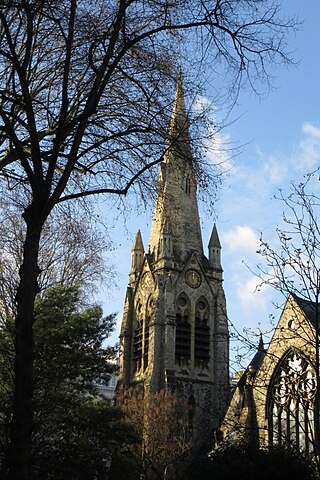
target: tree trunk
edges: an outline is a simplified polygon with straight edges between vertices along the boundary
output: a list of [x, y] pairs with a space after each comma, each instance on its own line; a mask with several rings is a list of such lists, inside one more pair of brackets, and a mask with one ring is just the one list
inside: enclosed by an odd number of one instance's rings
[[24, 218], [26, 222], [26, 237], [24, 245], [22, 265], [19, 272], [20, 280], [16, 295], [17, 311], [15, 323], [15, 359], [14, 368], [15, 374], [13, 404], [13, 415], [11, 425], [8, 465], [10, 480], [28, 480], [32, 479], [31, 464], [31, 454], [33, 419], [33, 407], [32, 403], [33, 389], [33, 361], [34, 351], [33, 328], [33, 314], [35, 297], [38, 291], [37, 277], [39, 273], [38, 262], [39, 244], [41, 229], [40, 211], [32, 204], [24, 211]]

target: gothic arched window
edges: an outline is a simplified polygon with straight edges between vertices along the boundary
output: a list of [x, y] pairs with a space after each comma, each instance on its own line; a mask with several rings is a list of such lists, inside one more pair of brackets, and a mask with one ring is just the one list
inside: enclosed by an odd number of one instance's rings
[[195, 323], [195, 363], [204, 366], [208, 363], [209, 359], [210, 349], [210, 330], [208, 325], [209, 311], [208, 305], [205, 299], [201, 298], [196, 304]]
[[142, 359], [143, 337], [143, 320], [141, 317], [137, 317], [137, 321], [135, 330], [134, 334], [133, 353], [133, 358], [135, 366], [135, 370], [138, 371], [141, 369], [142, 363]]
[[273, 378], [269, 386], [268, 397], [268, 409], [269, 437], [270, 444], [294, 445], [308, 453], [312, 453], [314, 449], [313, 446], [315, 442], [314, 433], [314, 404], [316, 389], [316, 377], [314, 368], [303, 355], [295, 351], [289, 351], [280, 362], [276, 370]]
[[180, 362], [184, 359], [189, 360], [191, 353], [191, 329], [189, 320], [190, 310], [189, 301], [186, 295], [183, 294], [178, 297], [176, 308], [176, 326], [175, 349], [175, 355], [176, 361]]

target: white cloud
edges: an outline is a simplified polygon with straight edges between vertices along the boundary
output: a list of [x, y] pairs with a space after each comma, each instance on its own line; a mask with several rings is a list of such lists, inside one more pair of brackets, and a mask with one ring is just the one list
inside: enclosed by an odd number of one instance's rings
[[286, 179], [288, 170], [286, 164], [285, 158], [280, 158], [270, 154], [267, 158], [262, 170], [264, 175], [265, 180], [272, 183], [272, 185], [279, 185]]
[[261, 280], [255, 277], [251, 277], [245, 282], [241, 281], [237, 281], [236, 286], [237, 296], [240, 300], [242, 304], [245, 304], [246, 309], [252, 310], [259, 309], [265, 309], [268, 303], [268, 297], [267, 293], [270, 287], [264, 285], [260, 287]]
[[309, 122], [305, 122], [302, 127], [302, 131], [306, 136], [299, 142], [297, 151], [293, 157], [294, 165], [298, 171], [302, 171], [305, 173], [309, 171], [314, 167], [318, 166], [320, 158], [320, 128], [314, 125]]
[[264, 198], [270, 199], [272, 196], [276, 188], [281, 188], [288, 175], [288, 166], [287, 168], [288, 159], [285, 157], [274, 155], [264, 155], [257, 146], [255, 158], [247, 164], [235, 162], [235, 168], [231, 172], [231, 179], [233, 191], [236, 188], [241, 195], [251, 199], [252, 204], [255, 205]]
[[243, 250], [254, 252], [258, 249], [259, 245], [259, 239], [257, 235], [249, 226], [245, 225], [238, 225], [233, 229], [227, 232], [222, 235], [222, 239], [223, 245], [227, 247], [230, 251]]
[[307, 134], [312, 135], [310, 136], [316, 137], [320, 139], [320, 127], [317, 127], [313, 125], [309, 122], [305, 122], [302, 127], [302, 131]]
[[277, 188], [284, 188], [289, 182], [301, 177], [301, 174], [308, 173], [320, 165], [320, 127], [309, 122], [303, 122], [301, 130], [301, 138], [292, 148], [292, 152], [285, 154], [280, 152], [276, 153], [272, 152], [267, 153], [261, 150], [260, 146], [256, 146], [256, 157], [251, 159], [249, 164], [243, 163], [237, 164], [231, 173], [236, 182], [241, 181], [246, 187], [246, 191], [247, 195], [258, 194], [260, 198], [263, 195], [273, 194]]
[[234, 164], [231, 157], [232, 153], [230, 150], [230, 136], [227, 134], [223, 134], [220, 132], [215, 132], [208, 141], [206, 146], [207, 152], [207, 156], [210, 161], [217, 166], [224, 172], [228, 172], [233, 168]]
[[192, 109], [197, 113], [199, 114], [203, 114], [207, 109], [211, 109], [212, 107], [212, 101], [210, 101], [208, 97], [197, 95], [192, 105]]

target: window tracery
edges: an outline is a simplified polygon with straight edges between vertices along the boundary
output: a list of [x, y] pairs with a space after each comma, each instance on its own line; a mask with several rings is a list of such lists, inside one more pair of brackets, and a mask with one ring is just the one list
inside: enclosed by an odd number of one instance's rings
[[313, 453], [314, 437], [314, 405], [316, 390], [316, 377], [314, 368], [300, 353], [291, 351], [284, 358], [279, 365], [275, 376], [269, 388], [269, 436], [271, 444], [293, 444], [309, 453]]

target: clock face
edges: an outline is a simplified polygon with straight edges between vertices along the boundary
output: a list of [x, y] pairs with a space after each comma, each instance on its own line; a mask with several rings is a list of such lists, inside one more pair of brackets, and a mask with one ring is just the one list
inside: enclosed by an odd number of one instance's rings
[[186, 281], [189, 286], [193, 288], [196, 288], [200, 286], [201, 282], [201, 276], [196, 270], [190, 269], [186, 271], [185, 277]]

